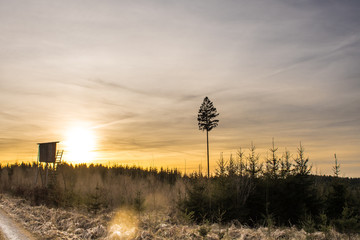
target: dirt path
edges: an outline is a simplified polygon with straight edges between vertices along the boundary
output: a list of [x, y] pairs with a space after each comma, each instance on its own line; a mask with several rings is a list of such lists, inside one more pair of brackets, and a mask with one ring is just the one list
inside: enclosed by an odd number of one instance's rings
[[0, 208], [0, 239], [17, 240], [34, 240], [35, 238], [28, 232], [24, 229], [10, 217], [2, 210]]

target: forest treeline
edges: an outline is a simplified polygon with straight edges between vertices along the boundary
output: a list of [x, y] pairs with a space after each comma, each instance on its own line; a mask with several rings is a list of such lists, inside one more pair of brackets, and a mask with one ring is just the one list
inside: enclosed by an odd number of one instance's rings
[[300, 144], [295, 157], [291, 158], [291, 153], [287, 151], [280, 157], [276, 156], [278, 148], [272, 147], [268, 158], [263, 162], [259, 162], [259, 156], [255, 151], [256, 147], [252, 145], [247, 156], [240, 148], [235, 159], [232, 155], [227, 161], [220, 156], [215, 176], [210, 179], [194, 175], [187, 186], [186, 196], [181, 202], [180, 208], [191, 215], [195, 221], [225, 222], [234, 221], [251, 226], [265, 226], [269, 227], [290, 226], [296, 226], [310, 232], [318, 230], [325, 232], [334, 227], [337, 231], [349, 234], [360, 232], [360, 179], [339, 178], [340, 166], [335, 155], [334, 168], [333, 166], [334, 176], [323, 176], [311, 175], [311, 167], [309, 159], [305, 157], [303, 146]]
[[41, 165], [39, 179], [35, 186], [35, 178], [37, 170], [37, 164], [24, 163], [1, 166], [0, 171], [0, 192], [7, 193], [25, 198], [35, 205], [43, 204], [54, 207], [75, 208], [96, 214], [100, 211], [110, 211], [121, 206], [130, 207], [139, 212], [146, 210], [153, 211], [158, 211], [166, 209], [169, 213], [180, 221], [203, 223], [212, 222], [221, 224], [231, 222], [255, 227], [260, 226], [274, 227], [283, 226], [296, 226], [310, 232], [317, 230], [326, 231], [333, 227], [340, 232], [351, 234], [360, 232], [360, 178], [339, 178], [340, 167], [335, 156], [334, 176], [324, 176], [312, 175], [309, 159], [305, 157], [304, 148], [300, 145], [294, 158], [288, 151], [278, 157], [278, 149], [272, 146], [269, 157], [262, 161], [256, 152], [256, 148], [252, 145], [246, 155], [241, 148], [235, 156], [225, 160], [222, 156], [218, 159], [215, 175], [209, 178], [204, 176], [200, 172], [187, 175], [183, 175], [175, 169], [163, 169], [120, 166], [87, 165], [83, 164], [77, 165], [62, 163], [56, 169], [49, 169], [49, 183], [45, 187], [44, 182], [45, 168]]
[[99, 164], [95, 165], [61, 163], [55, 169], [48, 167], [48, 184], [45, 183], [46, 168], [44, 164], [38, 166], [36, 163], [22, 163], [20, 164], [10, 164], [0, 167], [0, 192], [7, 193], [28, 199], [32, 204], [37, 205], [44, 204], [53, 207], [73, 208], [72, 207], [97, 213], [100, 210], [110, 210], [124, 206], [133, 206], [136, 208], [141, 208], [146, 204], [150, 205], [149, 201], [151, 194], [151, 200], [156, 199], [151, 204], [151, 208], [161, 208], [161, 205], [166, 205], [175, 200], [175, 189], [179, 189], [181, 174], [175, 169], [168, 169], [144, 168], [136, 166], [124, 166], [118, 165], [110, 167]]

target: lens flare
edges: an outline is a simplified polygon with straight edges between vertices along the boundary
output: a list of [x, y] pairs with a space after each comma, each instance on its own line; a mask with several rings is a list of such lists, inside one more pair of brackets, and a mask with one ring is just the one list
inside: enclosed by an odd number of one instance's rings
[[137, 217], [135, 213], [133, 211], [127, 210], [119, 210], [115, 215], [111, 222], [110, 222], [108, 231], [109, 235], [109, 239], [119, 240], [123, 240], [130, 239], [134, 238], [138, 230], [138, 226], [139, 222]]

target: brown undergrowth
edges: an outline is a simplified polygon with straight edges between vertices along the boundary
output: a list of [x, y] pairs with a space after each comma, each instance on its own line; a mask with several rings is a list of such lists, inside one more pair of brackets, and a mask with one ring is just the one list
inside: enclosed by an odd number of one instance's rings
[[[303, 230], [299, 230], [295, 228], [278, 228], [270, 229], [262, 227], [258, 228], [250, 228], [234, 223], [226, 225], [210, 224], [205, 222], [199, 225], [195, 224], [186, 224], [184, 219], [180, 219], [173, 217], [169, 211], [145, 211], [140, 214], [130, 209], [118, 209], [111, 212], [101, 212], [97, 214], [82, 213], [74, 210], [67, 210], [55, 208], [50, 208], [43, 205], [37, 206], [33, 206], [26, 200], [19, 198], [15, 198], [8, 195], [2, 195], [0, 202], [0, 207], [22, 224], [28, 230], [37, 236], [41, 239], [185, 239], [209, 239], [213, 240], [224, 239], [239, 239], [243, 240], [250, 239], [263, 239], [267, 240], [274, 239], [288, 239], [299, 240], [316, 239], [320, 240], [331, 239], [348, 239], [348, 235], [343, 235], [331, 230], [326, 233], [321, 232], [307, 233]], [[351, 237], [351, 239], [359, 239], [358, 235]]]

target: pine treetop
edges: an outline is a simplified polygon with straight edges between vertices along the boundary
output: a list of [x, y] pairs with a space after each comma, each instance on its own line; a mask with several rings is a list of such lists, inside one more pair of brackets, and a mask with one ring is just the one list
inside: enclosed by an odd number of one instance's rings
[[213, 105], [213, 104], [209, 99], [208, 97], [205, 97], [202, 104], [201, 105], [198, 114], [198, 119], [197, 117], [198, 122], [199, 130], [207, 131], [211, 131], [214, 128], [218, 126], [219, 119], [214, 119], [220, 114], [216, 112], [218, 111], [217, 110]]

